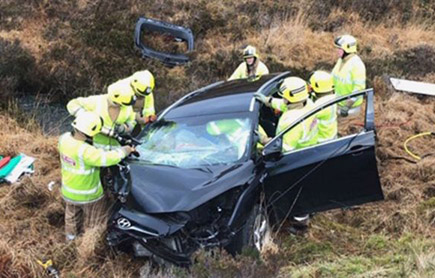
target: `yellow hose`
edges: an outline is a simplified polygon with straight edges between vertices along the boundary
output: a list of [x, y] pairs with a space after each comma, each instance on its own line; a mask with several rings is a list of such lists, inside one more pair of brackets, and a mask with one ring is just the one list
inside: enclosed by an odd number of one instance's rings
[[412, 157], [417, 160], [421, 160], [421, 157], [413, 153], [409, 150], [407, 146], [408, 142], [416, 138], [429, 135], [435, 135], [435, 132], [424, 132], [412, 136], [405, 140], [404, 145], [403, 145], [406, 152]]

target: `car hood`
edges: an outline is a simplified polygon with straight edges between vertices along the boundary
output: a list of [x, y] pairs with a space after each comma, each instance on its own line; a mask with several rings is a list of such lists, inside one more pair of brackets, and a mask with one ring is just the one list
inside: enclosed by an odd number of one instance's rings
[[160, 165], [150, 165], [136, 163], [130, 164], [132, 181], [130, 194], [128, 198], [127, 205], [133, 209], [148, 213], [164, 213], [180, 211], [189, 211], [230, 189], [250, 182], [254, 177], [255, 166], [251, 160], [240, 164], [221, 166], [205, 167], [193, 169], [189, 169]]

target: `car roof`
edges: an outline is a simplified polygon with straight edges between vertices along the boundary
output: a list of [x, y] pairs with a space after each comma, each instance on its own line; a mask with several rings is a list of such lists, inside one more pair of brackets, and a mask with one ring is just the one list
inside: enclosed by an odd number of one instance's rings
[[217, 83], [216, 85], [211, 85], [200, 89], [184, 97], [177, 102], [165, 112], [165, 118], [171, 118], [188, 117], [205, 115], [231, 113], [242, 112], [247, 112], [249, 111], [253, 95], [262, 85], [279, 74], [270, 74], [262, 76], [259, 80], [253, 81], [247, 81], [247, 79], [241, 79]]

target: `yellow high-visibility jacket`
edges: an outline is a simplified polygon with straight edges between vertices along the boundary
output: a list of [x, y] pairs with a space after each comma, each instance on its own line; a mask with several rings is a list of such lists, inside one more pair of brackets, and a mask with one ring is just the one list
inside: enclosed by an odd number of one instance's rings
[[[354, 54], [350, 54], [343, 59], [339, 58], [332, 71], [333, 78], [335, 91], [338, 96], [348, 95], [352, 93], [366, 88], [366, 69], [364, 64], [358, 55]], [[355, 107], [360, 106], [363, 100], [362, 96], [354, 99], [354, 103], [351, 107]], [[347, 102], [343, 101], [338, 104], [340, 106], [345, 106]]]
[[[285, 152], [306, 147], [317, 144], [317, 135], [318, 131], [317, 124], [317, 120], [315, 114], [294, 127], [289, 131], [283, 135], [283, 151]], [[276, 135], [292, 124], [296, 120], [303, 115], [313, 108], [314, 104], [309, 98], [306, 104], [303, 108], [297, 109], [290, 109], [284, 112], [281, 116], [278, 122], [278, 126], [276, 131]]]
[[284, 112], [288, 110], [288, 106], [285, 104], [283, 99], [281, 98], [272, 98], [270, 104], [270, 106], [274, 109], [278, 110], [282, 112]]
[[[132, 106], [121, 106], [119, 114], [116, 120], [113, 122], [110, 117], [108, 110], [108, 97], [105, 93], [104, 95], [97, 95], [86, 97], [81, 97], [71, 100], [67, 105], [67, 110], [71, 115], [75, 115], [81, 109], [93, 112], [102, 117], [104, 123], [103, 127], [110, 130], [114, 129], [116, 124], [127, 124], [129, 128], [133, 128], [136, 124], [134, 112]], [[113, 138], [111, 138], [101, 133], [100, 133], [93, 137], [94, 146], [106, 149], [111, 149], [112, 146], [119, 146], [119, 143]]]
[[[337, 105], [335, 104], [327, 107], [315, 114], [318, 121], [318, 143], [333, 139], [337, 137]], [[335, 98], [335, 94], [330, 95], [321, 97], [316, 100], [315, 103], [316, 106], [320, 106], [331, 100]]]
[[[248, 71], [246, 62], [242, 62], [233, 73], [228, 80], [241, 79], [250, 77], [248, 75]], [[258, 60], [255, 71], [255, 76], [261, 76], [267, 74], [269, 74], [269, 71], [266, 65], [260, 61]]]
[[58, 146], [59, 150], [62, 169], [62, 186], [61, 191], [64, 199], [69, 202], [76, 203], [88, 203], [96, 201], [103, 196], [103, 188], [100, 179], [100, 167], [115, 165], [126, 157], [126, 153], [120, 148], [111, 151], [107, 151], [93, 146], [83, 141], [75, 139], [69, 132], [64, 134], [60, 137]]

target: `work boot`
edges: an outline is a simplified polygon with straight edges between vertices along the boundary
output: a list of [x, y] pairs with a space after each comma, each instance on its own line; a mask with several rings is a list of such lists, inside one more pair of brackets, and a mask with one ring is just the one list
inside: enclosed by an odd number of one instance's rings
[[296, 235], [303, 235], [308, 229], [309, 221], [310, 217], [309, 214], [304, 214], [306, 215], [299, 215], [293, 216], [290, 222], [290, 226], [288, 229], [289, 232]]

